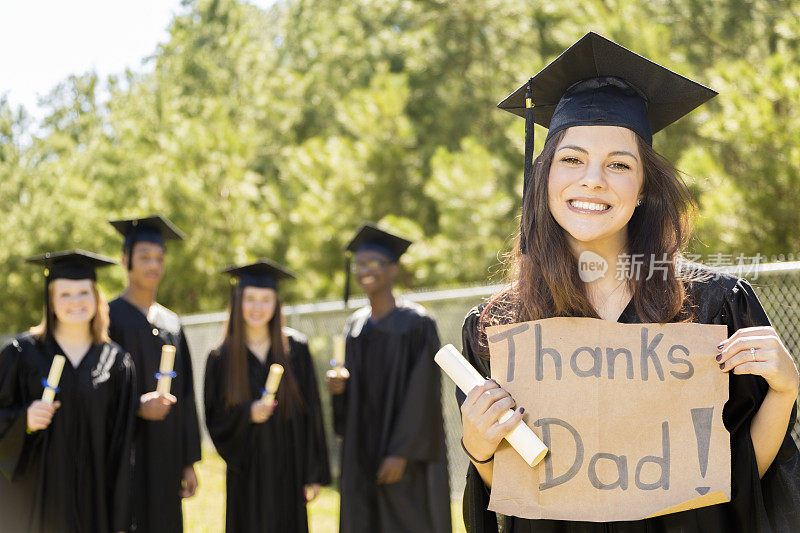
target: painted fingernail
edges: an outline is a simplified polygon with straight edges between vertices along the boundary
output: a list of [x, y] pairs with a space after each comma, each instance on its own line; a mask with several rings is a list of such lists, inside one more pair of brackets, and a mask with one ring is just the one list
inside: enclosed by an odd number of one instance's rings
[[718, 345], [717, 348], [721, 350], [723, 348], [724, 344], [725, 343], [722, 343]]
[[519, 410], [520, 414], [524, 414], [525, 411], [524, 407], [520, 407]]
[[719, 354], [716, 356], [716, 360], [719, 361], [722, 359], [722, 354]]
[[720, 363], [719, 366], [720, 369], [723, 369], [725, 365], [724, 363]]

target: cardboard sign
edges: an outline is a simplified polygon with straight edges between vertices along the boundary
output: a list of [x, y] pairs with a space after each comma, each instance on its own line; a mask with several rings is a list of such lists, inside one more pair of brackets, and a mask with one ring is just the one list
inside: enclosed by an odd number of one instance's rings
[[532, 469], [504, 440], [495, 455], [490, 510], [517, 517], [599, 522], [640, 519], [729, 501], [731, 493], [730, 437], [722, 422], [722, 409], [728, 398], [728, 376], [718, 368], [716, 346], [727, 337], [727, 326], [694, 324], [625, 324], [588, 318], [555, 318], [487, 328], [493, 377], [526, 410], [524, 420], [551, 450], [544, 460]]

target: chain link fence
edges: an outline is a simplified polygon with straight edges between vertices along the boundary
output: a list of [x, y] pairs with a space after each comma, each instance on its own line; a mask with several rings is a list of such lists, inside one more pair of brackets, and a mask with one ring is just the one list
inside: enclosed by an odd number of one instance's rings
[[[800, 354], [800, 261], [759, 265], [758, 270], [742, 273], [753, 285], [773, 324], [790, 352], [797, 358]], [[344, 309], [341, 301], [289, 306], [285, 309], [288, 325], [308, 336], [320, 386], [324, 390], [322, 380], [331, 360], [333, 337], [341, 333], [345, 320], [354, 309], [367, 304], [365, 299], [352, 300], [348, 310]], [[470, 309], [501, 289], [496, 285], [436, 291], [416, 292], [402, 296], [426, 307], [437, 323], [442, 344], [451, 343], [461, 349], [461, 327], [463, 318]], [[202, 380], [207, 354], [221, 339], [225, 313], [183, 316], [183, 322], [192, 354], [198, 403], [202, 423]], [[454, 496], [463, 490], [467, 461], [460, 448], [459, 441], [461, 433], [460, 413], [454, 397], [455, 385], [444, 375], [442, 390], [451, 486]], [[338, 469], [339, 443], [332, 431], [329, 395], [323, 392], [322, 397], [333, 469]], [[800, 443], [800, 425], [796, 425], [792, 433], [796, 441]]]

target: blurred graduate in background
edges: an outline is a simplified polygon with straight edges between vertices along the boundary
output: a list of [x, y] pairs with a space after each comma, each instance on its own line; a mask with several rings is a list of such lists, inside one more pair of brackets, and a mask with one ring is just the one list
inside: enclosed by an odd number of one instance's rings
[[[273, 262], [263, 259], [251, 264], [224, 270], [236, 280], [232, 288], [229, 314], [222, 343], [209, 354], [206, 366], [204, 393], [206, 424], [217, 451], [227, 464], [226, 532], [231, 533], [264, 533], [271, 532], [304, 533], [308, 531], [306, 504], [316, 498], [322, 485], [330, 483], [329, 463], [316, 378], [306, 338], [300, 333], [285, 326], [278, 286], [279, 280], [296, 277], [291, 272]], [[272, 364], [282, 365], [284, 372], [274, 402], [262, 397], [269, 370]]]
[[[0, 350], [0, 530], [13, 533], [40, 533], [129, 531], [131, 525], [131, 484], [133, 435], [136, 401], [134, 367], [128, 354], [108, 337], [108, 306], [96, 283], [96, 268], [114, 264], [113, 260], [91, 253], [78, 250], [45, 254], [27, 260], [45, 267], [45, 295], [44, 318], [31, 332], [17, 337]], [[58, 384], [47, 380], [55, 358], [64, 363]], [[42, 400], [45, 387], [56, 395], [53, 403]]]

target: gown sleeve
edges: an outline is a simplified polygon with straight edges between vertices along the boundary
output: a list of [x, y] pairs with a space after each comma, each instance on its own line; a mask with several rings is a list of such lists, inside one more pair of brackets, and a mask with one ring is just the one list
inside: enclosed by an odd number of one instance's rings
[[435, 364], [434, 357], [440, 346], [440, 342], [434, 321], [428, 317], [423, 317], [421, 326], [414, 333], [415, 337], [411, 339], [410, 348], [413, 352], [412, 356], [413, 366], [407, 380], [407, 389], [388, 442], [386, 455], [403, 457], [413, 461], [432, 462], [440, 459], [443, 428], [441, 404], [441, 384], [439, 367]]
[[133, 451], [135, 411], [137, 403], [138, 393], [136, 387], [134, 366], [130, 355], [123, 353], [117, 371], [117, 404], [114, 409], [114, 417], [111, 421], [108, 452], [109, 483], [112, 493], [110, 499], [111, 508], [109, 514], [113, 531], [127, 531], [131, 525], [131, 510], [133, 475]]
[[200, 436], [194, 387], [194, 377], [190, 353], [183, 328], [180, 332], [179, 348], [182, 354], [183, 366], [181, 370], [184, 376], [181, 400], [183, 404], [181, 411], [183, 418], [181, 422], [181, 429], [183, 433], [183, 467], [189, 466], [201, 460], [201, 451]]
[[215, 349], [208, 357], [205, 373], [204, 399], [206, 424], [211, 438], [220, 456], [231, 466], [239, 465], [249, 452], [246, 445], [252, 438], [254, 434], [254, 428], [250, 418], [250, 404], [246, 403], [229, 409], [224, 405], [223, 394], [223, 378], [219, 355]]
[[[730, 395], [723, 412], [723, 420], [731, 435], [733, 494], [731, 504], [737, 519], [743, 526], [743, 530], [756, 531], [800, 531], [800, 455], [791, 434], [796, 418], [796, 405], [792, 411], [781, 448], [764, 476], [760, 479], [750, 432], [750, 425], [768, 391], [768, 383], [760, 376], [730, 374], [729, 383]], [[729, 335], [742, 328], [757, 326], [767, 326], [771, 323], [751, 286], [744, 280], [738, 280], [732, 290], [727, 293], [717, 321], [727, 325]]]
[[[493, 512], [488, 510], [490, 493], [474, 465], [469, 461], [462, 505], [465, 528], [468, 533], [498, 533], [498, 516]], [[476, 345], [475, 334], [477, 330], [480, 313], [479, 308], [474, 308], [467, 314], [462, 327], [462, 354], [478, 371], [483, 376], [489, 376], [490, 372], [487, 361], [478, 356], [479, 351]], [[456, 399], [459, 407], [463, 404], [466, 395], [456, 387]]]
[[293, 367], [306, 408], [299, 414], [296, 426], [303, 451], [302, 456], [302, 478], [303, 484], [319, 484], [326, 485], [331, 483], [328, 454], [317, 382], [312, 359], [306, 342], [295, 342], [295, 348], [296, 352], [293, 358]]
[[12, 482], [25, 448], [27, 419], [26, 411], [29, 400], [23, 397], [24, 393], [20, 384], [22, 349], [17, 340], [13, 340], [0, 350], [0, 471]]

